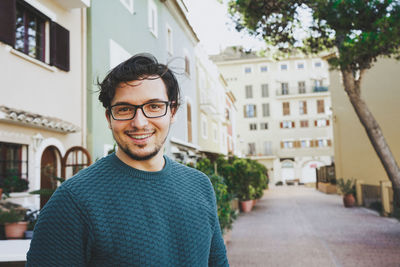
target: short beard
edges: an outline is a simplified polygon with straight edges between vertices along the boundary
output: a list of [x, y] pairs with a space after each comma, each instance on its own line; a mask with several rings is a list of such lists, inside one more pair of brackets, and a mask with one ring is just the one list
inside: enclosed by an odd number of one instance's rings
[[126, 154], [132, 159], [138, 161], [144, 161], [148, 160], [152, 158], [158, 154], [161, 148], [161, 145], [159, 148], [158, 146], [150, 153], [146, 155], [142, 156], [137, 155], [132, 153], [127, 146], [123, 147], [119, 144], [118, 143], [118, 147]]

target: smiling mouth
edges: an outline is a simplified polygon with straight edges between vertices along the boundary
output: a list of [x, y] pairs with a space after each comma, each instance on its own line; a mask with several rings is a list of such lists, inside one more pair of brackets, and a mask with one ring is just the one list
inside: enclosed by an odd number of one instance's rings
[[153, 133], [143, 134], [134, 134], [126, 133], [127, 135], [133, 139], [138, 140], [142, 140], [147, 138], [153, 135]]

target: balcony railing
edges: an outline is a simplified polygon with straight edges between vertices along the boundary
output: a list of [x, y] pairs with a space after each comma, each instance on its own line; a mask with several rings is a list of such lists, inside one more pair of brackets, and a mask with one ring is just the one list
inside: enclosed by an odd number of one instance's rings
[[283, 96], [287, 95], [291, 96], [305, 94], [322, 93], [330, 91], [328, 90], [330, 89], [326, 86], [314, 86], [305, 88], [292, 87], [285, 89], [280, 88], [276, 90], [276, 96]]

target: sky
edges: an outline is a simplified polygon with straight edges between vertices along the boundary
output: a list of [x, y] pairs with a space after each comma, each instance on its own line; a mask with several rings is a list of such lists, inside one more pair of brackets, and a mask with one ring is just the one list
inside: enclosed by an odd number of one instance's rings
[[255, 50], [260, 49], [264, 46], [264, 42], [237, 32], [234, 28], [234, 25], [229, 17], [227, 13], [226, 0], [223, 0], [224, 4], [220, 4], [217, 0], [186, 0], [184, 1], [187, 6], [189, 11], [188, 18], [198, 37], [202, 46], [209, 55], [216, 54], [222, 51], [225, 47], [242, 45], [245, 49], [251, 49]]

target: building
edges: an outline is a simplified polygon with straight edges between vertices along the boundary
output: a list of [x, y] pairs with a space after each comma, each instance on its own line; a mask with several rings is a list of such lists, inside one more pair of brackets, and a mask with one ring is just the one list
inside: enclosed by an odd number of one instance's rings
[[198, 148], [197, 141], [197, 130], [196, 79], [194, 50], [199, 40], [186, 18], [187, 9], [182, 0], [142, 0], [138, 1], [128, 0], [113, 1], [103, 0], [93, 1], [88, 13], [88, 77], [87, 81], [88, 95], [88, 132], [87, 139], [89, 148], [95, 159], [105, 156], [114, 148], [114, 142], [105, 117], [105, 111], [98, 99], [98, 88], [96, 84], [97, 80], [102, 80], [111, 69], [134, 54], [146, 52], [153, 54], [161, 63], [168, 64], [176, 74], [181, 88], [183, 104], [177, 114], [177, 119], [171, 128], [170, 134], [166, 144], [166, 153], [173, 157], [180, 155], [187, 157], [192, 156]]
[[200, 148], [200, 152], [205, 154], [210, 157], [214, 157], [219, 154], [228, 155], [228, 147], [233, 153], [233, 139], [228, 139], [232, 134], [232, 130], [228, 131], [231, 128], [233, 117], [227, 117], [227, 111], [231, 112], [234, 107], [234, 95], [228, 90], [226, 82], [215, 64], [209, 59], [207, 54], [198, 46], [196, 52], [197, 91], [197, 97], [199, 109], [198, 118], [199, 129], [198, 142]]
[[316, 177], [315, 168], [332, 164], [333, 151], [332, 144], [331, 105], [329, 85], [328, 65], [326, 61], [318, 57], [293, 56], [277, 61], [267, 57], [259, 56], [253, 52], [245, 52], [242, 48], [230, 47], [220, 54], [212, 57], [227, 81], [237, 100], [238, 111], [236, 128], [238, 136], [241, 153], [259, 161], [269, 169], [269, 175], [272, 182], [283, 181], [297, 179], [304, 183], [315, 182]]
[[[60, 0], [2, 0], [0, 4], [0, 69], [2, 85], [0, 92], [0, 184], [12, 177], [16, 177], [19, 183], [28, 180], [28, 191], [47, 188], [54, 188], [57, 183], [50, 177], [55, 176], [68, 178], [79, 169], [90, 164], [90, 156], [84, 148], [86, 144], [86, 32], [86, 9], [90, 4], [89, 0], [64, 1]], [[10, 201], [38, 210], [47, 202], [47, 198], [31, 195], [27, 192], [12, 192]]]
[[[344, 89], [340, 72], [336, 71], [331, 71], [330, 75], [332, 98], [333, 119], [335, 162], [335, 166], [336, 176], [348, 179], [353, 178], [364, 184], [362, 189], [366, 198], [359, 200], [367, 206], [375, 202], [381, 202], [381, 183], [390, 183], [382, 164], [379, 159], [367, 135], [356, 114]], [[384, 136], [398, 164], [400, 164], [400, 143], [399, 139], [400, 133], [400, 108], [399, 104], [400, 98], [400, 92], [399, 88], [400, 80], [400, 62], [393, 59], [388, 59], [380, 58], [373, 66], [372, 68], [365, 72], [361, 85], [361, 91], [362, 97], [380, 126]]]

